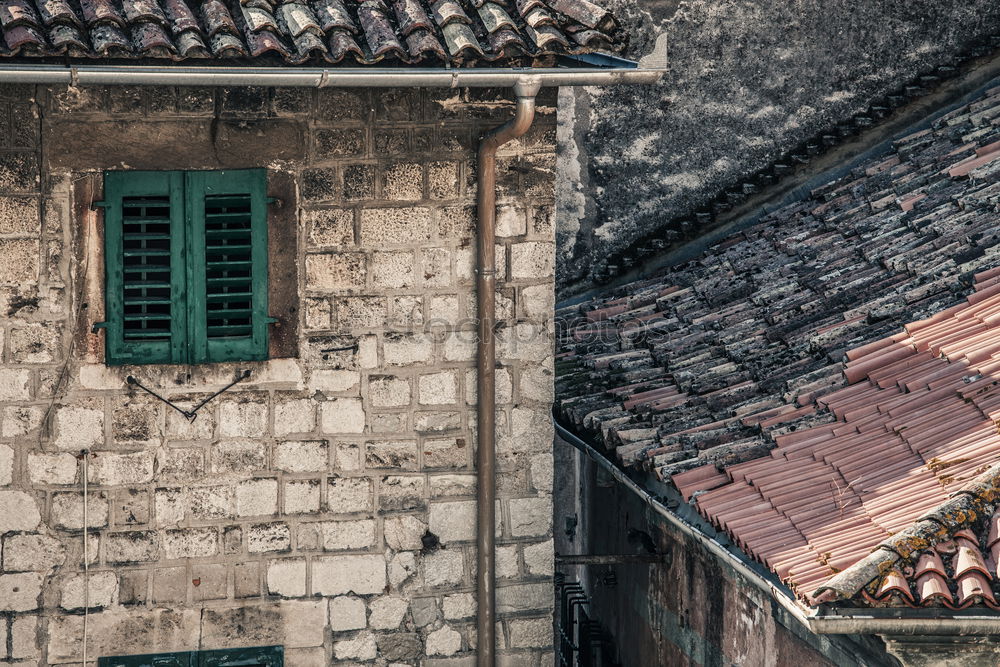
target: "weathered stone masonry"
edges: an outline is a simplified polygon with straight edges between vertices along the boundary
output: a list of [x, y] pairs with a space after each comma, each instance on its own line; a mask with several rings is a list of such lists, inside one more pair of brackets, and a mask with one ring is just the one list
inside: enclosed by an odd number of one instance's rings
[[[0, 405], [0, 664], [80, 664], [84, 608], [82, 449], [88, 449], [89, 656], [282, 644], [289, 665], [343, 663], [468, 665], [475, 651], [474, 556], [474, 156], [479, 134], [507, 119], [513, 106], [503, 95], [420, 90], [100, 89], [7, 87], [0, 91]], [[270, 222], [296, 226], [295, 234], [271, 235], [271, 299], [282, 320], [272, 351], [293, 355], [258, 363], [110, 368], [103, 365], [103, 334], [88, 330], [102, 315], [103, 264], [99, 214], [86, 205], [100, 196], [100, 173], [105, 168], [189, 169], [266, 167], [279, 199]], [[498, 311], [499, 544], [498, 635], [505, 665], [551, 664], [551, 461], [554, 97], [545, 92], [535, 130], [501, 155], [500, 172]], [[124, 382], [129, 373], [187, 408], [226, 384], [244, 367], [253, 375], [205, 407], [194, 422]]]

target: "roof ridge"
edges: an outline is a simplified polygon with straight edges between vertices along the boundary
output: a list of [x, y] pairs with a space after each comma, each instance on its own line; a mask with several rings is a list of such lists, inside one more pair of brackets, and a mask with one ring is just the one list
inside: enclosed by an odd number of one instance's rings
[[811, 603], [821, 603], [852, 598], [873, 581], [888, 574], [900, 560], [911, 560], [921, 552], [952, 538], [955, 532], [970, 527], [982, 514], [995, 512], [997, 502], [1000, 498], [1000, 463], [996, 463], [989, 469], [952, 494], [951, 498], [933, 510], [918, 518], [912, 526], [879, 543], [868, 556], [829, 579], [809, 595]]

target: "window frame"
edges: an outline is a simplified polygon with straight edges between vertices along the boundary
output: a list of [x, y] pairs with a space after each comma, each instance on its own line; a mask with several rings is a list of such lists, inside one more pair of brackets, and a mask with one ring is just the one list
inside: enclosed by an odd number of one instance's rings
[[[269, 324], [274, 321], [268, 314], [269, 268], [268, 179], [267, 170], [258, 168], [196, 171], [168, 171], [108, 170], [104, 172], [105, 264], [106, 365], [115, 366], [130, 364], [197, 364], [239, 361], [261, 361], [269, 358]], [[170, 282], [171, 324], [169, 341], [138, 342], [124, 340], [124, 297], [123, 198], [143, 196], [168, 196], [170, 203]], [[207, 334], [207, 285], [205, 273], [205, 197], [226, 194], [250, 195], [251, 283], [251, 334], [247, 337], [228, 339], [210, 339]]]

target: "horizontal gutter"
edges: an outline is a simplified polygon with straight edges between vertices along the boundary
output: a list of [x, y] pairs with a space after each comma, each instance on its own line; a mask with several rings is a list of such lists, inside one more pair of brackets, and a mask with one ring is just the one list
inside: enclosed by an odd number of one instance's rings
[[661, 79], [666, 70], [628, 67], [594, 68], [349, 68], [275, 68], [220, 66], [74, 65], [1, 64], [0, 69], [0, 83], [8, 83], [85, 86], [92, 85], [236, 86], [295, 87], [422, 87], [455, 88], [511, 87], [526, 80], [536, 81], [542, 87], [631, 85], [650, 84]]
[[869, 609], [838, 608], [831, 610], [806, 608], [720, 543], [670, 510], [645, 489], [640, 486], [596, 449], [560, 424], [553, 409], [553, 421], [558, 436], [586, 454], [618, 482], [639, 497], [648, 507], [681, 533], [698, 543], [732, 568], [751, 584], [772, 599], [810, 631], [816, 634], [905, 636], [924, 635], [1000, 635], [1000, 614], [992, 616], [976, 615], [961, 615], [915, 618], [893, 618], [873, 615]]

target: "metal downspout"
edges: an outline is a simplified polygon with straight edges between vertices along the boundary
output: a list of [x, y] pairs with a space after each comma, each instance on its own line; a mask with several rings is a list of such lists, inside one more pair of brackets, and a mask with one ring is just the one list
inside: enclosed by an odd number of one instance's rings
[[496, 272], [495, 249], [496, 189], [496, 153], [501, 146], [525, 134], [531, 126], [535, 115], [536, 97], [542, 82], [536, 77], [526, 77], [515, 84], [514, 89], [517, 99], [514, 119], [484, 135], [478, 150], [477, 236], [478, 241], [477, 288], [478, 323], [477, 342], [477, 425], [478, 436], [477, 469], [477, 667], [493, 667], [495, 663], [495, 415], [496, 406], [495, 385], [495, 312]]

